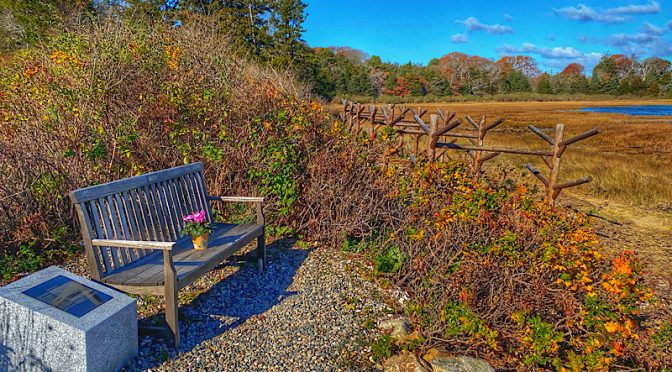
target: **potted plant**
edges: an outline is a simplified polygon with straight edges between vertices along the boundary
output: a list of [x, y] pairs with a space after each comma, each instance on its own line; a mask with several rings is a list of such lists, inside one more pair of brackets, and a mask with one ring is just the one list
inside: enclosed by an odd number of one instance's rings
[[182, 236], [188, 234], [192, 237], [193, 248], [197, 250], [202, 250], [207, 248], [209, 235], [212, 230], [210, 223], [206, 219], [206, 214], [204, 210], [199, 211], [183, 217], [185, 224], [184, 228], [181, 231]]

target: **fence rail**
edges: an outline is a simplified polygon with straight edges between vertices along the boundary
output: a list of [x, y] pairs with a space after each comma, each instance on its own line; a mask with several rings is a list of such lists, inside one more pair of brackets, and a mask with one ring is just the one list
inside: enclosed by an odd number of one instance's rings
[[[423, 137], [427, 136], [425, 152], [425, 157], [431, 161], [443, 159], [447, 151], [452, 150], [465, 151], [472, 160], [472, 167], [475, 177], [482, 176], [482, 164], [502, 154], [538, 155], [549, 169], [548, 178], [530, 164], [526, 165], [527, 169], [542, 183], [545, 189], [545, 200], [552, 207], [562, 190], [592, 181], [592, 176], [587, 176], [571, 181], [559, 183], [559, 173], [562, 157], [569, 146], [600, 133], [600, 129], [596, 128], [565, 139], [565, 128], [563, 124], [556, 124], [553, 138], [531, 124], [527, 128], [546, 144], [547, 148], [514, 148], [485, 146], [484, 141], [488, 132], [504, 123], [503, 117], [487, 124], [485, 115], [478, 122], [465, 114], [465, 120], [458, 118], [456, 112], [449, 113], [436, 108], [435, 114], [424, 108], [413, 109], [409, 107], [395, 104], [378, 106], [368, 105], [342, 100], [343, 109], [339, 116], [350, 130], [357, 135], [364, 130], [374, 139], [382, 126], [393, 128], [399, 137], [397, 145], [387, 150], [386, 155], [398, 154], [403, 151], [403, 136], [413, 137], [413, 153], [411, 158], [414, 162], [421, 155], [420, 142]], [[467, 122], [473, 130], [458, 132], [454, 130]], [[470, 144], [456, 144], [457, 139], [468, 139]]]

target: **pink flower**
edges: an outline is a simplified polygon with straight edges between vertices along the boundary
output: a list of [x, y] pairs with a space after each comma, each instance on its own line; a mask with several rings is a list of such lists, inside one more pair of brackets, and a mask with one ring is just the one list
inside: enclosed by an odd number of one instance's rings
[[199, 223], [203, 223], [205, 220], [205, 212], [206, 211], [202, 210], [199, 212], [194, 213], [194, 222]]
[[195, 212], [189, 215], [185, 216], [183, 216], [183, 221], [186, 222], [201, 223], [205, 222], [205, 220], [206, 214], [204, 210], [199, 211], [201, 212]]

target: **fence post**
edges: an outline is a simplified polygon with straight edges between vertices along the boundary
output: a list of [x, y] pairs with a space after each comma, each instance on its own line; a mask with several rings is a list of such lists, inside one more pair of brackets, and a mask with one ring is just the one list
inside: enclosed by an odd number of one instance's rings
[[369, 106], [369, 115], [370, 113], [369, 119], [371, 126], [371, 135], [370, 133], [371, 138], [376, 138], [377, 135], [376, 130], [375, 123], [375, 119], [378, 108], [377, 106], [373, 105]]
[[434, 140], [435, 135], [438, 130], [438, 115], [434, 114], [430, 114], [430, 133], [428, 137], [428, 150], [427, 155], [431, 162], [435, 162], [436, 150], [436, 140]]
[[556, 190], [561, 161], [561, 157], [565, 147], [561, 145], [564, 133], [564, 124], [557, 124], [554, 142], [552, 149], [553, 154], [550, 160], [550, 173], [548, 181], [547, 196], [547, 202], [550, 206], [554, 205], [555, 200], [559, 193], [559, 190]]
[[355, 109], [355, 134], [357, 134], [360, 132], [361, 128], [361, 104], [359, 103], [357, 103]]

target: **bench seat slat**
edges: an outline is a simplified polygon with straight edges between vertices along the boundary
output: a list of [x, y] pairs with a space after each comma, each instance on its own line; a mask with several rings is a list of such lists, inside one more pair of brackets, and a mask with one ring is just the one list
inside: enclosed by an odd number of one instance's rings
[[[190, 236], [180, 238], [174, 248], [172, 257], [181, 287], [188, 285], [196, 278], [202, 275], [233, 254], [243, 246], [252, 241], [263, 233], [263, 225], [249, 224], [238, 225], [217, 223], [213, 225], [213, 232], [210, 236], [210, 248], [203, 250], [192, 250]], [[149, 254], [142, 259], [112, 272], [100, 280], [105, 283], [112, 285], [143, 286], [162, 286], [164, 282], [163, 259], [161, 254], [158, 252]]]

